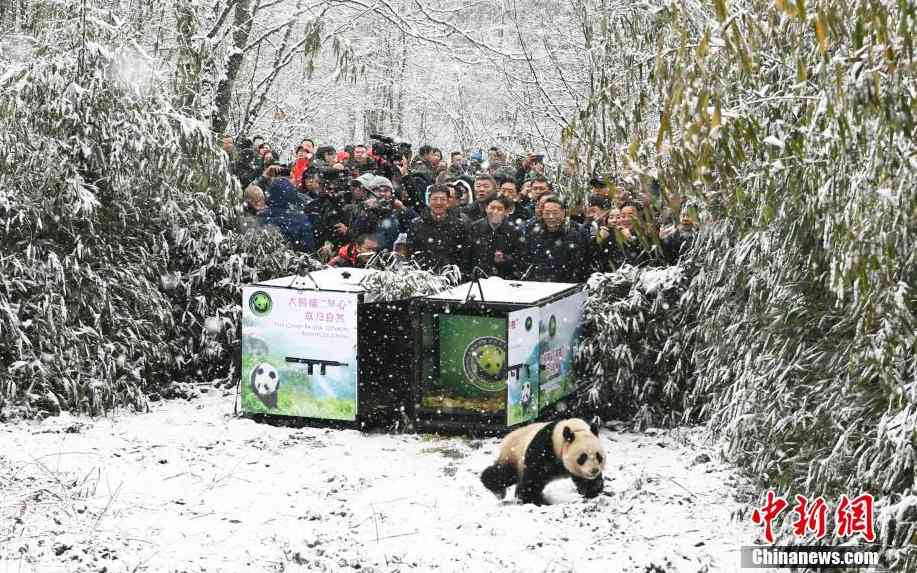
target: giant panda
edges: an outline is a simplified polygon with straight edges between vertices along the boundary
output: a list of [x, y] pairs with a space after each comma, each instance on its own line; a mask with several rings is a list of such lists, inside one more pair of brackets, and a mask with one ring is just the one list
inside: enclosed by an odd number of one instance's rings
[[277, 408], [277, 393], [279, 385], [279, 375], [276, 369], [270, 364], [266, 362], [261, 362], [252, 369], [250, 383], [252, 389], [257, 397], [267, 408], [272, 409]]
[[549, 482], [570, 476], [581, 494], [587, 498], [597, 497], [602, 491], [604, 485], [603, 472], [606, 456], [596, 425], [591, 426], [581, 419], [574, 418], [547, 423], [535, 423], [527, 425], [508, 434], [501, 443], [496, 461], [481, 473], [481, 482], [501, 499], [505, 496], [507, 486], [516, 484], [515, 497], [522, 503], [546, 504], [542, 491]]
[[527, 412], [531, 408], [532, 392], [531, 382], [525, 382], [522, 387], [521, 396], [520, 400], [523, 412]]

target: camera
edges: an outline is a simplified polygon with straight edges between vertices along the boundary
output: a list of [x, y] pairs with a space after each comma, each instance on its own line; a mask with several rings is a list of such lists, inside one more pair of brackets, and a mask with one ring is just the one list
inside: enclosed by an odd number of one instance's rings
[[329, 167], [318, 169], [319, 179], [321, 186], [331, 194], [337, 195], [349, 192], [349, 184], [351, 177], [350, 171], [345, 169], [341, 170]]
[[389, 163], [393, 163], [402, 159], [411, 148], [411, 144], [406, 142], [396, 143], [394, 138], [379, 134], [371, 134], [369, 139], [374, 140], [372, 147], [373, 154]]
[[272, 162], [263, 166], [265, 172], [271, 177], [289, 177], [291, 173], [289, 166], [274, 162]]
[[394, 208], [393, 201], [390, 199], [380, 199], [375, 202], [372, 208], [375, 212], [386, 213], [391, 212]]

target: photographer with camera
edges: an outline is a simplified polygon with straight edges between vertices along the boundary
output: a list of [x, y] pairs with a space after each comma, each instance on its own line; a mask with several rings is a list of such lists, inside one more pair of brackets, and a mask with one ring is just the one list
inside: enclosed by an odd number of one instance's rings
[[391, 181], [384, 177], [376, 176], [369, 185], [369, 195], [364, 203], [362, 211], [353, 221], [350, 231], [351, 236], [370, 234], [376, 237], [382, 249], [391, 251], [399, 234], [407, 231], [412, 221], [417, 218], [417, 214], [411, 209], [405, 206], [402, 201], [394, 197], [393, 185]]
[[338, 255], [328, 262], [328, 266], [333, 267], [346, 267], [363, 268], [372, 256], [379, 251], [379, 244], [377, 238], [371, 235], [365, 234], [359, 236], [353, 241], [344, 246], [338, 251]]
[[365, 173], [350, 181], [350, 188], [349, 197], [345, 195], [344, 216], [344, 222], [347, 228], [347, 234], [351, 237], [355, 236], [351, 229], [354, 222], [356, 222], [363, 213], [365, 209], [365, 203], [369, 195], [369, 191], [376, 176], [371, 173]]
[[[412, 155], [411, 144], [406, 142], [396, 143], [393, 138], [379, 134], [371, 134], [370, 139], [374, 140], [372, 148], [372, 155], [375, 159], [375, 167], [373, 171], [375, 174], [389, 179], [394, 190], [400, 191], [399, 198], [405, 205], [414, 206], [415, 202], [413, 197], [410, 193], [406, 193], [405, 180], [407, 174], [406, 163]], [[409, 181], [407, 190], [411, 191]]]
[[530, 153], [518, 163], [516, 174], [517, 185], [521, 188], [526, 180], [539, 176], [545, 177], [544, 155]]
[[344, 164], [338, 160], [338, 156], [337, 152], [333, 146], [322, 146], [317, 149], [314, 157], [311, 162], [311, 166], [312, 166], [320, 171], [325, 171], [329, 169], [334, 169], [342, 172], [345, 168]]
[[320, 256], [327, 260], [331, 258], [336, 250], [348, 241], [347, 227], [345, 221], [344, 197], [348, 191], [350, 178], [344, 171], [331, 167], [318, 170], [318, 179], [319, 183], [318, 196], [305, 205], [304, 211], [312, 218], [316, 243], [320, 246]]
[[356, 176], [373, 172], [376, 167], [376, 162], [369, 155], [367, 147], [361, 143], [354, 146], [353, 153], [345, 166]]
[[442, 154], [436, 148], [430, 145], [422, 145], [417, 156], [411, 163], [407, 174], [402, 180], [403, 188], [405, 193], [406, 203], [414, 207], [418, 208], [424, 204], [426, 191], [428, 187], [434, 183], [438, 172], [439, 158]]

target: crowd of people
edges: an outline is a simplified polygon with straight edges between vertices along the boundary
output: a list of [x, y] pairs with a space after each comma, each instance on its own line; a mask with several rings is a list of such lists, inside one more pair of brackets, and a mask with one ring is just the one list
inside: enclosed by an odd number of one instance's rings
[[446, 161], [440, 149], [423, 144], [414, 155], [411, 146], [380, 137], [370, 145], [358, 144], [339, 150], [304, 138], [288, 163], [279, 162], [277, 152], [261, 136], [237, 141], [227, 134], [222, 141], [232, 172], [241, 182], [246, 226], [274, 225], [294, 249], [311, 253], [330, 266], [362, 267], [382, 252], [389, 266], [416, 264], [431, 271], [455, 264], [463, 275], [554, 282], [584, 282], [592, 272], [610, 272], [625, 264], [658, 266], [672, 264], [691, 246], [694, 224], [683, 208], [680, 213], [661, 206], [659, 185], [595, 175], [579, 183], [572, 162], [566, 162], [555, 180], [547, 175], [543, 156], [530, 155], [509, 161], [505, 152], [498, 148], [468, 156], [462, 151], [452, 151]]

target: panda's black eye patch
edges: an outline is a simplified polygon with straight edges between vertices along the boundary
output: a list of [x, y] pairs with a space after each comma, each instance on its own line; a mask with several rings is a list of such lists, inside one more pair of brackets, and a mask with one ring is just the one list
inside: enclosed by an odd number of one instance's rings
[[276, 378], [276, 373], [272, 371], [272, 372], [269, 373], [269, 377], [272, 379]]
[[262, 375], [263, 373], [263, 368], [258, 368], [257, 371], [257, 375]]
[[600, 454], [596, 454], [597, 461], [598, 463], [602, 463], [603, 461], [603, 456]]
[[577, 462], [580, 466], [581, 465], [585, 464], [589, 456], [585, 453], [583, 453], [577, 458]]

